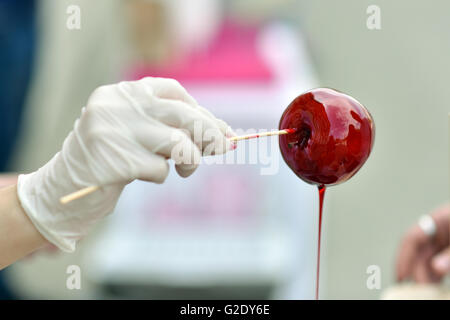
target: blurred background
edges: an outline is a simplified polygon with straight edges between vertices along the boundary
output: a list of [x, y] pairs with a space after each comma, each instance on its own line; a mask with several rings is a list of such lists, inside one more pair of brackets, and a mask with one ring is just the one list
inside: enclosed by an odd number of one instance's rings
[[[19, 1], [0, 0], [0, 116], [0, 169], [5, 172], [30, 172], [43, 165], [58, 151], [91, 92], [99, 85], [149, 76], [175, 77], [204, 106], [236, 128], [272, 129], [277, 127], [282, 112], [291, 100], [304, 91], [317, 86], [332, 87], [349, 94], [363, 103], [373, 115], [377, 130], [374, 150], [366, 164], [354, 178], [344, 184], [328, 189], [325, 200], [320, 295], [328, 299], [378, 299], [383, 290], [394, 284], [394, 257], [403, 232], [421, 215], [449, 200], [448, 120], [450, 92], [447, 88], [450, 50], [450, 2], [443, 0], [427, 1], [349, 0], [281, 0], [97, 0]], [[172, 172], [164, 186], [135, 182], [127, 187], [114, 213], [78, 245], [77, 253], [39, 252], [0, 272], [0, 298], [80, 299], [93, 298], [254, 298], [314, 299], [318, 203], [317, 190], [296, 178], [285, 165], [276, 150], [267, 154], [281, 164], [277, 175], [261, 175], [260, 164], [203, 166], [190, 180], [181, 180]], [[82, 268], [82, 290], [66, 289], [67, 267], [75, 264]], [[366, 25], [368, 5], [378, 5], [381, 10], [381, 30], [369, 30]], [[381, 290], [368, 290], [366, 268], [375, 264], [381, 269]], [[66, 23], [75, 11], [80, 10], [80, 28], [71, 29]]]

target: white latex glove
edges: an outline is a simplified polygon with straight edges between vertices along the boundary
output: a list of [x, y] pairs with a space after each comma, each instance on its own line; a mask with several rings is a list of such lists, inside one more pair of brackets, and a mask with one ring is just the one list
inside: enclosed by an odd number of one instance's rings
[[[74, 129], [65, 140], [61, 151], [39, 170], [30, 174], [18, 176], [18, 196], [25, 211], [35, 226], [44, 237], [64, 251], [70, 252], [75, 250], [76, 241], [86, 234], [90, 226], [112, 211], [125, 185], [137, 178], [157, 183], [165, 182], [169, 169], [167, 159], [171, 158], [175, 161], [176, 170], [181, 177], [188, 177], [197, 168], [202, 152], [219, 154], [236, 147], [225, 137], [233, 134], [225, 122], [216, 118], [205, 109], [199, 106], [196, 102], [177, 81], [171, 79], [155, 78], [146, 78], [133, 82], [125, 82], [100, 87], [92, 93], [79, 119], [75, 122]], [[59, 202], [60, 197], [86, 187], [98, 185], [103, 187], [91, 194], [64, 205]]]

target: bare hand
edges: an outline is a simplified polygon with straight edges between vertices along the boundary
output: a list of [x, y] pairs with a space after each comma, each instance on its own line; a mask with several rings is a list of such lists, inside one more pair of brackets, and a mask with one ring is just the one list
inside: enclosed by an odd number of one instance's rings
[[435, 235], [431, 236], [426, 235], [422, 229], [416, 224], [408, 230], [403, 238], [397, 257], [396, 269], [397, 281], [402, 281], [411, 279], [418, 283], [428, 283], [439, 282], [446, 274], [450, 273], [450, 205], [446, 205], [434, 211], [430, 214], [436, 225], [436, 231]]

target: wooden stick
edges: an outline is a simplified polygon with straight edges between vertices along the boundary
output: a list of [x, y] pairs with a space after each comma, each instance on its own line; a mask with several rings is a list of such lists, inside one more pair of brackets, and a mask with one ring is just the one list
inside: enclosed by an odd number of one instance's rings
[[60, 198], [60, 203], [62, 204], [66, 204], [72, 201], [85, 196], [89, 194], [94, 192], [100, 188], [99, 186], [91, 186], [79, 190], [70, 194], [67, 195]]
[[[256, 134], [252, 134], [239, 136], [235, 136], [228, 139], [231, 141], [238, 141], [250, 139], [270, 136], [279, 135], [290, 134], [296, 132], [296, 129], [283, 129], [285, 130], [272, 131], [268, 132], [264, 132]], [[97, 186], [90, 186], [67, 195], [60, 198], [60, 204], [66, 204], [70, 202], [83, 197], [98, 190], [101, 187]]]
[[231, 141], [237, 141], [250, 139], [262, 137], [272, 136], [277, 135], [281, 135], [293, 133], [297, 130], [295, 129], [284, 129], [282, 130], [274, 131], [258, 133], [259, 134], [252, 134], [239, 136], [235, 136], [228, 139]]

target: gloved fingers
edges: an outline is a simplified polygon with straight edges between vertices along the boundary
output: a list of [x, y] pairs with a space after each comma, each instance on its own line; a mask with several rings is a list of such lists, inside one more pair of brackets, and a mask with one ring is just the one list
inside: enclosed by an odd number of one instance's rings
[[203, 107], [199, 105], [196, 101], [178, 81], [174, 79], [164, 78], [157, 78], [147, 77], [140, 80], [144, 83], [151, 86], [153, 90], [153, 94], [158, 98], [174, 100], [179, 100], [185, 102], [192, 107], [197, 110], [205, 116], [211, 119], [216, 122], [217, 126], [221, 129], [222, 133], [225, 134], [229, 128], [228, 124], [224, 121], [215, 117], [210, 111]]
[[164, 182], [168, 175], [169, 171], [169, 165], [165, 157], [154, 153], [148, 152], [145, 156], [141, 158], [142, 164], [141, 162], [138, 168], [138, 179], [148, 181], [160, 184]]
[[236, 142], [229, 140], [226, 135], [225, 135], [219, 130], [206, 130], [203, 135], [203, 146], [202, 152], [203, 156], [218, 155], [226, 153], [228, 151], [236, 149]]
[[193, 173], [200, 163], [201, 157], [201, 153], [198, 147], [194, 144], [189, 135], [189, 133], [179, 129], [161, 124], [157, 126], [148, 125], [135, 127], [136, 135], [140, 144], [145, 147], [148, 151], [155, 153], [167, 159], [174, 159], [176, 170], [179, 175], [183, 177], [187, 177]]
[[153, 93], [156, 97], [166, 99], [183, 101], [193, 107], [197, 106], [197, 102], [177, 80], [168, 78], [146, 77], [138, 81], [145, 84], [153, 89]]
[[226, 122], [215, 117], [210, 111], [199, 105], [197, 103], [193, 97], [174, 79], [146, 77], [140, 80], [132, 82], [122, 82], [118, 84], [119, 89], [124, 97], [133, 105], [140, 105], [145, 109], [153, 109], [151, 106], [155, 99], [151, 99], [155, 97], [160, 100], [166, 100], [179, 101], [183, 102], [196, 111], [216, 124], [223, 134], [229, 137], [235, 135]]
[[196, 109], [198, 110], [203, 114], [208, 117], [212, 119], [216, 122], [216, 124], [224, 135], [227, 137], [231, 137], [236, 135], [231, 128], [226, 122], [221, 119], [215, 117], [210, 111], [203, 107], [197, 104]]
[[187, 130], [195, 144], [203, 151], [208, 147], [214, 149], [214, 153], [206, 153], [209, 154], [220, 154], [235, 148], [235, 144], [227, 139], [224, 133], [218, 126], [216, 121], [204, 115], [199, 111], [190, 107], [185, 103], [181, 101], [157, 98], [153, 98], [153, 102], [150, 107], [147, 108], [146, 112], [154, 118], [169, 126], [182, 129]]

